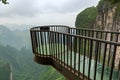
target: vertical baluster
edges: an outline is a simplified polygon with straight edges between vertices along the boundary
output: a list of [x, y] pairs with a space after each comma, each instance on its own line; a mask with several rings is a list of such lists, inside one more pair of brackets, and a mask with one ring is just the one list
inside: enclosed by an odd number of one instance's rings
[[73, 39], [72, 41], [72, 36], [70, 36], [71, 40], [71, 46], [70, 57], [70, 61], [71, 71], [72, 69], [72, 47], [73, 43], [72, 45]]
[[[52, 59], [54, 58], [54, 54], [53, 43], [54, 37], [53, 32], [49, 33], [51, 34], [51, 47]], [[52, 28], [53, 28], [53, 27], [52, 26]]]
[[60, 47], [59, 47], [61, 43], [59, 39], [60, 39], [59, 36], [60, 34], [58, 32], [58, 59], [60, 64], [60, 53], [61, 55], [60, 51]]
[[116, 33], [116, 40], [114, 41], [118, 42], [119, 36], [120, 34], [118, 33]]
[[64, 58], [63, 63], [64, 61], [64, 67], [65, 65], [65, 35], [63, 33], [63, 50]]
[[85, 64], [86, 58], [85, 60], [86, 56], [86, 40], [85, 37], [83, 42], [84, 46], [84, 50], [83, 63], [83, 80], [84, 80], [85, 70]]
[[90, 30], [88, 30], [88, 37], [90, 37]]
[[[54, 50], [53, 54], [54, 53], [53, 57], [54, 55], [54, 61], [55, 59], [55, 54], [56, 54], [55, 50], [56, 52], [55, 47], [55, 33], [54, 31], [53, 33], [53, 52]], [[54, 26], [54, 30], [55, 32], [55, 27]]]
[[47, 49], [47, 44], [48, 46], [47, 41], [47, 32], [44, 32], [45, 44], [44, 43], [46, 53], [44, 54], [47, 55], [49, 54], [46, 52], [48, 52]]
[[101, 80], [103, 80], [104, 73], [105, 63], [106, 55], [107, 43], [103, 43], [105, 44], [104, 51], [103, 55], [104, 53], [103, 60], [102, 69], [101, 76]]
[[98, 33], [96, 30], [96, 38], [99, 38]]
[[35, 30], [35, 51], [38, 55], [38, 49], [37, 38], [37, 32]]
[[[57, 38], [56, 37], [57, 33], [55, 31], [55, 35], [54, 33], [55, 37], [54, 45], [55, 55], [55, 61], [57, 58]], [[56, 28], [55, 27], [55, 29], [56, 29]]]
[[66, 37], [67, 47], [66, 45], [67, 49], [67, 68], [68, 66], [68, 58], [69, 60], [68, 56], [69, 58], [68, 49], [70, 42], [68, 41], [69, 39], [68, 34]]
[[106, 31], [105, 36], [105, 40], [107, 40], [107, 37], [108, 33]]
[[62, 51], [62, 46], [63, 44], [62, 37], [63, 39], [62, 35], [62, 33], [60, 39], [61, 37], [61, 66], [62, 64], [63, 59], [62, 61], [62, 54], [63, 56]]
[[97, 66], [98, 55], [99, 43], [97, 40], [96, 43], [95, 48], [96, 46], [95, 53], [95, 63], [94, 76], [94, 80], [96, 80], [96, 78]]
[[44, 51], [43, 44], [43, 39], [42, 32], [40, 32], [41, 41], [42, 51], [43, 56], [44, 55]]
[[74, 58], [74, 73], [75, 75], [76, 65], [76, 58], [77, 46], [77, 38], [78, 37], [74, 36], [74, 54], [73, 52]]
[[33, 32], [34, 31], [30, 30], [30, 33], [32, 45], [32, 50], [34, 54], [34, 43]]
[[91, 63], [93, 50], [93, 40], [90, 40], [90, 49], [89, 56], [89, 60], [88, 73], [88, 79], [90, 79], [90, 74], [91, 70], [90, 72], [91, 68]]
[[109, 80], [112, 80], [112, 77], [114, 66], [115, 61], [116, 53], [117, 46], [115, 44], [114, 46], [113, 55], [112, 60], [110, 73]]
[[39, 31], [37, 35], [38, 37], [38, 50], [39, 48], [38, 53], [41, 54], [40, 42], [39, 35]]
[[[109, 49], [108, 60], [107, 66], [108, 65], [109, 67], [110, 62], [111, 50], [112, 46], [110, 44], [109, 47], [110, 45]], [[113, 37], [113, 33], [111, 33], [110, 41], [112, 41]], [[110, 34], [110, 33], [109, 32], [109, 34]]]
[[83, 37], [83, 31], [82, 29], [81, 34]]
[[[99, 44], [99, 56], [98, 60], [100, 63], [101, 53], [102, 47], [101, 49], [102, 45], [101, 47], [102, 44]], [[100, 38], [101, 40], [103, 35], [101, 31], [100, 33]]]
[[47, 55], [50, 55], [49, 46], [49, 33], [50, 32], [46, 31], [46, 45], [47, 51]]
[[94, 38], [94, 31], [92, 31], [92, 36], [90, 37]]
[[[57, 44], [58, 46], [57, 39], [57, 34], [56, 32], [55, 34], [55, 46], [56, 54], [55, 58], [56, 56], [56, 62], [57, 60]], [[55, 30], [57, 32], [57, 27], [56, 25]]]
[[79, 36], [78, 41], [79, 39], [79, 45], [78, 50], [79, 48], [78, 60], [78, 73], [79, 71], [78, 76], [80, 76], [80, 64], [81, 62], [80, 61], [81, 57], [80, 59], [81, 55], [81, 38]]
[[33, 30], [32, 34], [33, 38], [33, 50], [35, 54], [35, 35]]
[[38, 32], [38, 36], [39, 46], [38, 45], [40, 52], [39, 50], [40, 56], [42, 54], [42, 50], [41, 46], [42, 44], [41, 43], [40, 32]]
[[48, 40], [49, 50], [49, 54], [51, 58], [51, 35], [49, 31], [48, 33]]

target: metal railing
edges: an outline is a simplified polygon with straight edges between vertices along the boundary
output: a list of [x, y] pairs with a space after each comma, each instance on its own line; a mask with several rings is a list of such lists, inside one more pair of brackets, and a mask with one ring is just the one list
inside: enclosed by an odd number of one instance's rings
[[103, 31], [99, 30], [81, 29], [71, 28], [66, 26], [56, 25], [54, 26], [43, 26], [31, 28], [30, 33], [31, 33], [31, 37], [33, 53], [35, 54], [35, 61], [41, 64], [51, 65], [59, 71], [66, 77], [70, 80], [81, 80], [79, 79], [86, 80], [120, 80], [120, 42], [119, 44], [120, 38], [120, 32]]

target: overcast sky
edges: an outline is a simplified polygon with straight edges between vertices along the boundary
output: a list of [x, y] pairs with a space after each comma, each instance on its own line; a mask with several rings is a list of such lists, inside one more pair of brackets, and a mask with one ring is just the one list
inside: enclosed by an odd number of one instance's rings
[[70, 26], [74, 26], [75, 24], [75, 20], [78, 13], [84, 9], [91, 6], [96, 6], [99, 0], [8, 0], [9, 4], [8, 5], [4, 5], [0, 3], [0, 24], [19, 24], [36, 25], [40, 25], [57, 24], [66, 25]]

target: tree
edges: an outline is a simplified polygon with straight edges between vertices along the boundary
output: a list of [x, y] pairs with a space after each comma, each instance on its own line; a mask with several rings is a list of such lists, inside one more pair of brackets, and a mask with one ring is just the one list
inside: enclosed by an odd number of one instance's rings
[[90, 7], [88, 8], [87, 8], [78, 14], [76, 20], [75, 24], [76, 28], [91, 28], [89, 29], [93, 28], [96, 18], [97, 14], [97, 8], [95, 7]]
[[108, 1], [113, 4], [120, 3], [120, 0], [105, 0], [103, 1]]
[[2, 2], [4, 4], [10, 4], [6, 1], [8, 0], [0, 0], [0, 2]]

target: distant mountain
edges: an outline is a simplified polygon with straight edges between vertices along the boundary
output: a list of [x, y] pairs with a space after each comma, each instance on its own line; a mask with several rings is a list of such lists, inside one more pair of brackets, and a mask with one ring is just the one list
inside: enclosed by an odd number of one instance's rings
[[[6, 46], [4, 46], [0, 44], [0, 58], [1, 60], [10, 64], [11, 64], [12, 68], [13, 75], [14, 80], [57, 80], [57, 79], [62, 77], [62, 79], [58, 79], [61, 80], [63, 80], [63, 77], [65, 79], [60, 73], [55, 70], [53, 70], [53, 68], [49, 66], [46, 66], [40, 65], [34, 62], [33, 58], [33, 54], [31, 50], [32, 49], [28, 49], [24, 47], [19, 50], [15, 48], [8, 45]], [[0, 67], [0, 70], [4, 69]], [[4, 76], [9, 74], [6, 74], [8, 73], [4, 74]], [[5, 79], [0, 79], [0, 80], [4, 80]], [[8, 80], [7, 78], [6, 80]]]
[[8, 28], [13, 31], [14, 30], [24, 30], [29, 29], [35, 25], [30, 25], [20, 24], [22, 25], [14, 24], [4, 24], [4, 26], [6, 26]]
[[30, 48], [31, 44], [30, 43], [30, 34], [29, 29], [25, 30], [15, 30], [13, 31], [6, 27], [7, 26], [0, 25], [0, 44], [5, 45], [9, 45], [13, 47], [15, 47], [19, 49], [23, 47], [25, 47]]
[[[46, 66], [40, 65], [34, 62], [33, 58], [34, 56], [32, 52], [31, 44], [30, 39], [30, 34], [29, 29], [17, 30], [19, 29], [13, 30], [12, 30], [5, 26], [1, 25], [0, 26], [0, 60], [4, 61], [5, 62], [6, 62], [12, 66], [13, 78], [13, 80], [61, 80], [65, 79], [61, 74], [51, 67], [50, 66]], [[0, 79], [0, 80], [4, 80], [5, 79]], [[2, 69], [1, 67], [0, 69]], [[6, 75], [5, 73], [4, 75]]]

